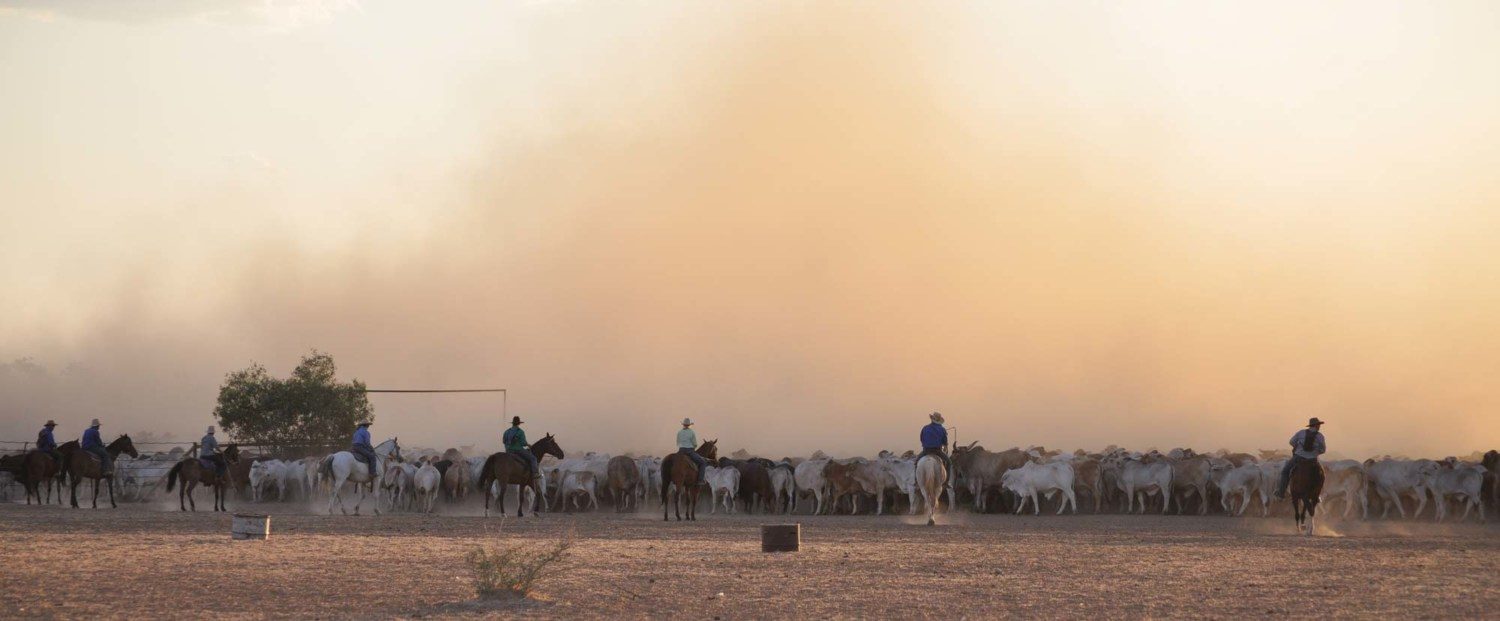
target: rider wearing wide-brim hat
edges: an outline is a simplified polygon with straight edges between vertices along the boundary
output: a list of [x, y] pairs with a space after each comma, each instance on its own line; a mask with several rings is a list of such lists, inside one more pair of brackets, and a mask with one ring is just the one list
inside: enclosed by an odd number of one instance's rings
[[1293, 449], [1292, 458], [1287, 460], [1281, 471], [1278, 486], [1275, 492], [1275, 497], [1280, 499], [1285, 497], [1291, 474], [1294, 464], [1300, 461], [1308, 461], [1317, 462], [1319, 456], [1326, 452], [1326, 445], [1324, 435], [1319, 431], [1325, 422], [1314, 416], [1309, 421], [1307, 427], [1294, 434], [1289, 442]]
[[101, 475], [111, 475], [113, 468], [113, 463], [100, 434], [101, 423], [99, 419], [95, 418], [91, 420], [91, 426], [85, 430], [80, 439], [80, 448], [98, 457], [101, 462]]
[[53, 430], [57, 425], [54, 420], [48, 419], [38, 434], [36, 442], [36, 449], [52, 457], [60, 468], [62, 464], [62, 458], [61, 454], [57, 449], [57, 443], [53, 434]]
[[503, 432], [502, 437], [505, 452], [522, 460], [528, 467], [531, 478], [540, 478], [539, 460], [531, 450], [524, 431], [521, 427], [524, 421], [518, 416], [513, 416], [510, 427]]
[[708, 465], [707, 459], [697, 453], [698, 443], [696, 434], [692, 428], [694, 421], [690, 418], [684, 418], [681, 423], [683, 428], [677, 432], [676, 440], [679, 454], [687, 456], [697, 466], [697, 484], [701, 485], [705, 482], [706, 472]]
[[372, 423], [371, 421], [362, 421], [357, 424], [357, 428], [353, 435], [350, 452], [364, 457], [368, 467], [370, 477], [373, 482], [377, 477], [377, 468], [378, 458], [374, 450], [369, 429]]
[[928, 415], [930, 422], [921, 429], [919, 436], [922, 447], [922, 451], [916, 459], [920, 460], [923, 455], [933, 455], [941, 459], [950, 478], [953, 474], [953, 468], [947, 452], [949, 440], [944, 426], [945, 420], [941, 413], [935, 411]]
[[200, 441], [199, 457], [201, 461], [206, 461], [213, 464], [216, 474], [223, 477], [227, 472], [227, 463], [218, 451], [218, 442], [215, 436], [215, 428], [212, 426], [208, 426], [205, 434]]

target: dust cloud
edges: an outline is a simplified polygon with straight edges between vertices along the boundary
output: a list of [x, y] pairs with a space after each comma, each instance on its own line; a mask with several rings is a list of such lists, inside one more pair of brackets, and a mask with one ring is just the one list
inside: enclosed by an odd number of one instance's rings
[[[1491, 379], [1500, 371], [1500, 263], [1493, 260], [1495, 182], [1459, 171], [1408, 168], [1375, 176], [1403, 144], [1338, 155], [1319, 177], [1281, 149], [1245, 148], [1253, 140], [1281, 140], [1297, 151], [1293, 132], [1256, 125], [1241, 142], [1221, 142], [1196, 109], [1235, 104], [1200, 94], [1163, 93], [1150, 62], [1090, 41], [1104, 18], [1077, 16], [1079, 33], [1048, 44], [1022, 26], [1068, 30], [1067, 17], [1024, 13], [979, 17], [952, 7], [755, 5], [740, 7], [534, 7], [520, 24], [540, 73], [520, 105], [496, 67], [478, 64], [471, 79], [446, 95], [484, 122], [467, 129], [485, 144], [474, 158], [420, 150], [400, 159], [388, 191], [420, 214], [421, 227], [390, 234], [379, 208], [353, 212], [344, 242], [312, 249], [273, 227], [257, 227], [229, 247], [191, 254], [148, 251], [159, 239], [141, 232], [128, 276], [76, 300], [89, 318], [73, 331], [38, 322], [3, 327], [0, 352], [17, 361], [0, 371], [2, 438], [29, 438], [44, 418], [59, 418], [66, 438], [97, 415], [111, 432], [162, 431], [191, 439], [207, 424], [222, 374], [258, 361], [283, 375], [312, 347], [333, 354], [343, 374], [378, 388], [502, 387], [530, 433], [555, 432], [566, 450], [668, 452], [679, 418], [694, 417], [701, 436], [770, 456], [911, 449], [928, 411], [943, 410], [961, 440], [988, 446], [1278, 448], [1309, 415], [1322, 417], [1335, 453], [1461, 454], [1500, 443]], [[501, 406], [494, 396], [377, 396], [375, 435], [422, 446], [498, 445]], [[207, 188], [196, 202], [249, 214], [273, 196]], [[1292, 189], [1266, 179], [1285, 174], [1307, 185]], [[1416, 147], [1436, 156], [1459, 147], [1441, 143]], [[1143, 42], [1114, 41], [1139, 53]]]

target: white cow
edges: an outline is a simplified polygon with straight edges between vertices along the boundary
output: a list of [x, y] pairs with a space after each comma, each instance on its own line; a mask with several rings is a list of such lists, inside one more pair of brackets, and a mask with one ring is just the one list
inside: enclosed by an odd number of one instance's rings
[[740, 476], [739, 469], [732, 467], [719, 467], [709, 466], [705, 473], [705, 481], [708, 485], [711, 492], [711, 514], [716, 512], [720, 492], [724, 493], [724, 503], [728, 513], [735, 513], [734, 502], [739, 490]]
[[267, 492], [274, 486], [278, 488], [278, 498], [284, 490], [284, 484], [282, 479], [283, 471], [283, 465], [281, 461], [275, 459], [253, 462], [250, 467], [249, 476], [253, 502], [262, 502]]
[[793, 469], [778, 464], [777, 466], [769, 469], [768, 473], [772, 483], [773, 501], [770, 508], [779, 512], [790, 512], [795, 500], [795, 483]]
[[1345, 504], [1344, 519], [1348, 519], [1355, 505], [1359, 505], [1362, 511], [1362, 519], [1368, 519], [1368, 493], [1367, 476], [1361, 462], [1353, 460], [1322, 461], [1325, 479], [1320, 500], [1325, 503], [1337, 498], [1344, 500]]
[[1077, 513], [1076, 498], [1073, 488], [1074, 480], [1074, 469], [1066, 459], [1042, 464], [1027, 461], [1021, 467], [1007, 471], [1001, 476], [1001, 485], [1022, 499], [1016, 509], [1017, 515], [1022, 511], [1028, 499], [1032, 502], [1035, 516], [1040, 514], [1038, 492], [1045, 492], [1049, 499], [1058, 491], [1064, 495], [1064, 502], [1060, 504], [1057, 514], [1061, 514], [1070, 503], [1075, 514]]
[[1269, 516], [1271, 503], [1275, 501], [1274, 493], [1279, 482], [1280, 471], [1288, 460], [1284, 458], [1269, 458], [1256, 465], [1260, 471], [1259, 494], [1262, 504], [1262, 517]]
[[[828, 459], [810, 459], [797, 465], [794, 471], [794, 492], [799, 495], [804, 492], [813, 494], [815, 502], [813, 514], [820, 514], [823, 507], [824, 497], [828, 492], [824, 470], [828, 462]], [[800, 502], [800, 497], [793, 505], [793, 511]]]
[[[1213, 482], [1221, 493], [1221, 505], [1225, 512], [1241, 517], [1250, 503], [1252, 496], [1260, 490], [1262, 474], [1258, 464], [1248, 463], [1237, 467], [1217, 468], [1212, 471]], [[1235, 498], [1243, 499], [1237, 511], [1232, 508]]]
[[916, 458], [891, 460], [891, 471], [901, 492], [907, 495], [910, 507], [909, 514], [917, 514], [921, 508], [921, 490], [916, 482]]
[[1413, 517], [1419, 517], [1425, 505], [1429, 491], [1434, 484], [1439, 468], [1436, 462], [1424, 459], [1412, 460], [1384, 459], [1379, 461], [1371, 459], [1364, 462], [1364, 467], [1368, 477], [1385, 504], [1382, 514], [1382, 520], [1388, 516], [1390, 505], [1394, 504], [1402, 518], [1406, 518], [1402, 500], [1402, 496], [1414, 496], [1418, 504]]
[[586, 497], [592, 509], [598, 510], [597, 489], [597, 479], [591, 470], [577, 469], [562, 475], [560, 483], [559, 500], [565, 510], [568, 499], [572, 499], [575, 508], [583, 509], [580, 497]]
[[413, 475], [414, 498], [422, 505], [423, 512], [431, 513], [440, 488], [441, 480], [441, 475], [437, 468], [430, 463], [424, 463], [421, 467], [417, 469]]
[[1166, 514], [1171, 503], [1172, 477], [1172, 469], [1171, 464], [1163, 460], [1148, 462], [1137, 459], [1127, 459], [1120, 466], [1118, 484], [1127, 497], [1127, 514], [1133, 509], [1137, 493], [1141, 498], [1141, 506], [1140, 513], [1145, 514], [1147, 497], [1160, 493], [1164, 497], [1162, 513]]
[[1466, 520], [1473, 508], [1478, 508], [1480, 521], [1485, 522], [1485, 512], [1481, 492], [1486, 471], [1484, 467], [1478, 464], [1459, 462], [1450, 459], [1440, 467], [1433, 480], [1432, 493], [1436, 509], [1436, 520], [1441, 521], [1445, 518], [1448, 498], [1453, 497], [1464, 505], [1465, 509], [1461, 521]]
[[293, 493], [287, 494], [287, 498], [298, 497], [308, 498], [306, 484], [307, 472], [306, 474], [307, 465], [305, 461], [297, 460], [282, 461], [282, 488], [293, 490]]
[[659, 498], [661, 493], [660, 468], [661, 461], [659, 457], [641, 457], [636, 459], [637, 468], [644, 484], [640, 488], [639, 495], [644, 500], [648, 500], [653, 493]]
[[877, 498], [877, 515], [883, 514], [883, 502], [887, 492], [892, 491], [898, 492], [902, 491], [894, 474], [894, 460], [886, 458], [873, 460], [858, 464], [854, 472], [854, 477], [867, 492], [875, 494]]

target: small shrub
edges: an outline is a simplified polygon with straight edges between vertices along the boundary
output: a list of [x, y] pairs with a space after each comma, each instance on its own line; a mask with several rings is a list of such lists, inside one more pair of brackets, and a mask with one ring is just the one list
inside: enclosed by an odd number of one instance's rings
[[557, 570], [559, 561], [563, 560], [574, 543], [574, 537], [570, 534], [550, 544], [540, 545], [519, 544], [499, 546], [477, 546], [467, 554], [466, 560], [472, 571], [476, 593], [480, 598], [523, 597], [529, 594], [536, 583]]

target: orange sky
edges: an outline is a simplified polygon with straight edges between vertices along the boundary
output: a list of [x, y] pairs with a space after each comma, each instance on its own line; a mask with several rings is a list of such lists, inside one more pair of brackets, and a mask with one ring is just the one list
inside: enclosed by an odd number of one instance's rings
[[[961, 436], [991, 445], [1274, 448], [1311, 415], [1324, 418], [1335, 453], [1462, 454], [1500, 444], [1500, 400], [1489, 387], [1500, 368], [1500, 217], [1499, 10], [1487, 3], [1367, 3], [1222, 7], [973, 4], [741, 5], [459, 4], [439, 10], [395, 3], [291, 2], [284, 11], [224, 0], [212, 11], [168, 3], [159, 16], [125, 16], [39, 1], [0, 13], [0, 144], [0, 292], [0, 360], [34, 359], [0, 369], [0, 439], [27, 438], [50, 416], [70, 438], [94, 415], [118, 431], [201, 432], [224, 373], [257, 360], [284, 374], [311, 347], [333, 353], [344, 373], [383, 387], [505, 386], [531, 430], [559, 433], [565, 447], [668, 451], [676, 419], [692, 415], [703, 435], [770, 455], [911, 448], [927, 411], [942, 409]], [[441, 447], [499, 435], [493, 402], [474, 397], [378, 397], [376, 434]]]

